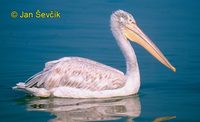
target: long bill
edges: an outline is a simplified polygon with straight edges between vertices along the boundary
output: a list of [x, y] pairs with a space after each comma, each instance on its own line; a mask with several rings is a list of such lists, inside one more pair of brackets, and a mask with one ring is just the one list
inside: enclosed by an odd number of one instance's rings
[[154, 43], [147, 37], [135, 23], [130, 23], [132, 24], [126, 25], [126, 27], [124, 29], [124, 33], [126, 37], [132, 41], [137, 43], [142, 46], [151, 54], [158, 60], [167, 67], [171, 69], [172, 71], [176, 72], [176, 68], [172, 66], [166, 58]]

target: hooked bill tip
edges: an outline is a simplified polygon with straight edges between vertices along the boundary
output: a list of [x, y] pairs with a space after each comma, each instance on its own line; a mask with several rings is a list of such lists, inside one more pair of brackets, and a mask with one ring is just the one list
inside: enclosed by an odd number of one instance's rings
[[174, 71], [172, 72], [176, 72], [176, 68], [172, 66], [172, 68], [170, 68]]

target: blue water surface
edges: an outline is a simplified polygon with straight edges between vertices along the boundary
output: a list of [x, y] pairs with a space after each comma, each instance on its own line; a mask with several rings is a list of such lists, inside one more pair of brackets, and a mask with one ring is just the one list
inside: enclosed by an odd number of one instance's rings
[[[64, 1], [52, 0], [11, 0], [13, 1], [0, 0], [0, 7], [0, 69], [0, 121], [4, 122], [21, 121], [19, 122], [73, 121], [97, 121], [97, 120], [121, 122], [127, 121], [144, 122], [158, 122], [166, 120], [172, 122], [200, 122], [200, 117], [199, 107], [200, 105], [200, 71], [200, 46], [200, 2], [197, 0], [184, 1], [184, 0], [128, 0], [119, 1], [121, 0], [68, 0]], [[114, 39], [110, 30], [109, 20], [112, 12], [119, 9], [127, 11], [133, 15], [138, 25], [155, 43], [162, 51], [169, 60], [177, 69], [176, 73], [172, 72], [151, 56], [148, 52], [138, 45], [134, 43], [132, 44], [137, 55], [140, 68], [141, 78], [141, 89], [137, 96], [99, 100], [95, 99], [89, 100], [60, 99], [60, 98], [43, 99], [27, 96], [23, 93], [14, 91], [10, 88], [18, 82], [24, 81], [29, 77], [43, 69], [45, 62], [67, 56], [79, 56], [95, 60], [113, 67], [125, 72], [126, 68], [123, 56], [118, 47]], [[46, 12], [53, 10], [61, 12], [61, 18], [53, 19], [39, 19], [35, 18], [23, 19], [18, 18], [14, 19], [10, 17], [10, 13], [15, 10], [20, 13], [22, 11], [33, 11], [40, 10]]]

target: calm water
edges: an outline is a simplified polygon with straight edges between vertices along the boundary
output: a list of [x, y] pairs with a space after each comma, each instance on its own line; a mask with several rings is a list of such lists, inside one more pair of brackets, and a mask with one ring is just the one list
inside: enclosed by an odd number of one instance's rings
[[[200, 122], [200, 84], [199, 80], [200, 76], [200, 46], [200, 2], [196, 0], [185, 1], [181, 0], [169, 0], [165, 1], [157, 0], [127, 0], [123, 1], [117, 0], [64, 1], [50, 0], [23, 0], [19, 1], [15, 0], [10, 1], [0, 0], [0, 54], [1, 58], [0, 63], [0, 122], [14, 121], [27, 122], [27, 121], [34, 122], [58, 121], [99, 120], [121, 122], [127, 121], [144, 122], [167, 120], [171, 122]], [[27, 96], [23, 93], [14, 91], [10, 88], [18, 82], [22, 81], [41, 70], [44, 66], [45, 62], [67, 56], [80, 56], [95, 60], [119, 69], [125, 72], [125, 65], [123, 57], [110, 31], [109, 23], [110, 15], [113, 11], [118, 9], [122, 9], [128, 11], [133, 14], [138, 24], [149, 37], [156, 43], [173, 65], [177, 68], [177, 72], [174, 73], [162, 65], [150, 55], [142, 48], [134, 43], [133, 46], [137, 54], [140, 67], [142, 85], [138, 96], [131, 96], [123, 98], [107, 99], [102, 100], [96, 99], [87, 100], [83, 99], [79, 100], [75, 99], [43, 99]], [[19, 11], [34, 11], [38, 9], [42, 11], [58, 10], [61, 14], [61, 19], [14, 19], [10, 18], [10, 12], [14, 10]]]

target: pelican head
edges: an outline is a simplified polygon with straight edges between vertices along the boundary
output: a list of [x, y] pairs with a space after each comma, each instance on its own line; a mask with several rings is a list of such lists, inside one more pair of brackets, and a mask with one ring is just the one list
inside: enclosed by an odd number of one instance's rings
[[[120, 36], [126, 39], [118, 39], [118, 41], [125, 41], [123, 40], [127, 41], [127, 39], [136, 43], [142, 46], [143, 47], [152, 55], [164, 65], [169, 68], [173, 71], [176, 72], [176, 69], [171, 65], [167, 59], [158, 48], [142, 31], [137, 25], [135, 20], [133, 16], [127, 12], [126, 12], [122, 10], [116, 10], [111, 16], [111, 28], [114, 35], [119, 37]], [[120, 42], [122, 43], [124, 42]]]

